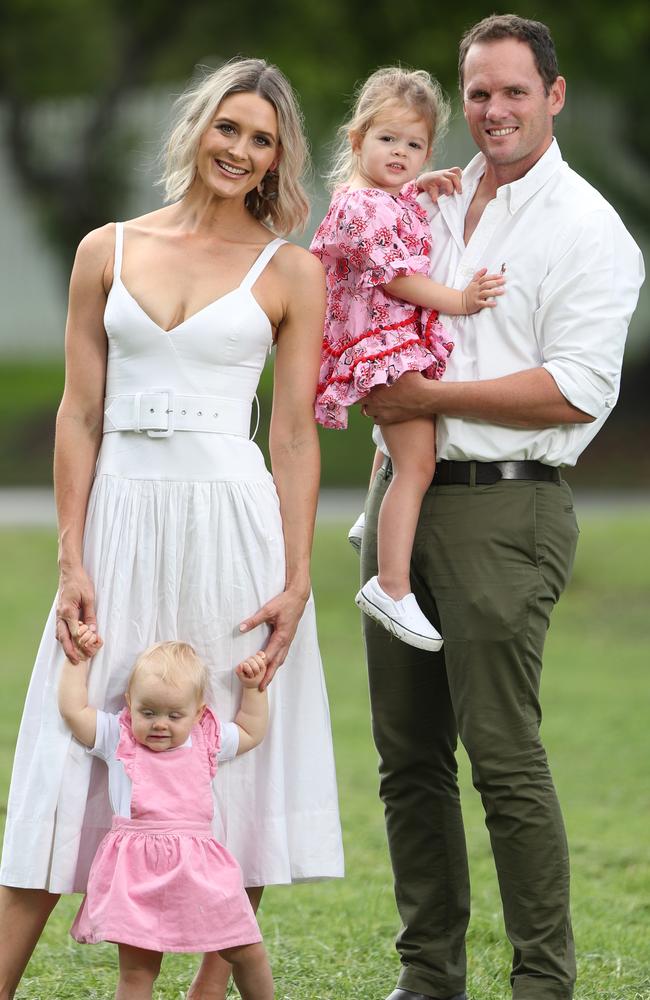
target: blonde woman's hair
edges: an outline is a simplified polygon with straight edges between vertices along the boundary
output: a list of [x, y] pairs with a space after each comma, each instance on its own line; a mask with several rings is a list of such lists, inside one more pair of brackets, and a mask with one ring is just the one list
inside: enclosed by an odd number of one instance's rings
[[177, 201], [187, 193], [195, 177], [197, 153], [201, 137], [212, 121], [219, 106], [224, 99], [235, 93], [254, 93], [268, 101], [276, 111], [281, 155], [276, 172], [269, 172], [261, 186], [262, 194], [255, 189], [247, 194], [246, 206], [253, 216], [282, 235], [304, 228], [309, 214], [309, 204], [303, 184], [304, 177], [309, 168], [309, 153], [303, 127], [303, 118], [295, 95], [287, 79], [277, 67], [259, 59], [235, 58], [214, 71], [205, 70], [203, 78], [184, 92], [175, 103], [175, 114], [166, 144], [163, 175], [160, 182], [165, 188], [165, 202]]
[[439, 84], [427, 71], [406, 69], [398, 66], [378, 69], [357, 89], [352, 114], [338, 129], [332, 169], [327, 176], [328, 184], [331, 190], [349, 182], [356, 170], [356, 157], [351, 144], [351, 136], [357, 136], [362, 139], [379, 114], [387, 110], [394, 110], [401, 105], [421, 116], [426, 123], [429, 131], [429, 143], [432, 152], [435, 143], [445, 133], [450, 113], [450, 105]]
[[178, 641], [166, 641], [154, 644], [141, 653], [136, 660], [129, 678], [126, 694], [130, 697], [133, 686], [142, 675], [153, 674], [170, 685], [180, 687], [189, 682], [198, 705], [206, 700], [209, 684], [209, 678], [207, 668], [192, 646], [187, 643]]

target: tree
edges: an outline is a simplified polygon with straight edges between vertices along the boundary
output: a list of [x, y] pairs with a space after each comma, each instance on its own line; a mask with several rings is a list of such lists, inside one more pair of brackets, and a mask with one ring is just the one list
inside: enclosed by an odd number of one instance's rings
[[[455, 92], [457, 42], [464, 29], [485, 15], [485, 5], [473, 2], [443, 13], [417, 0], [376, 0], [371, 9], [359, 0], [331, 0], [326, 4], [292, 0], [269, 0], [262, 6], [252, 0], [220, 5], [209, 0], [186, 0], [182, 7], [167, 0], [20, 0], [5, 0], [0, 47], [0, 86], [5, 107], [5, 136], [14, 170], [38, 208], [44, 231], [60, 252], [66, 273], [76, 244], [87, 231], [118, 215], [125, 196], [124, 165], [130, 141], [119, 122], [119, 108], [135, 87], [184, 80], [207, 51], [216, 62], [235, 54], [260, 55], [280, 64], [300, 93], [315, 146], [322, 147], [343, 115], [356, 82], [380, 64], [400, 62], [430, 69], [450, 91]], [[650, 106], [645, 96], [644, 61], [650, 39], [650, 8], [640, 0], [623, 0], [613, 8], [602, 0], [576, 7], [557, 1], [545, 6], [544, 15], [553, 32], [564, 73], [576, 87], [588, 87], [602, 107], [613, 108], [614, 133], [632, 166], [623, 172], [598, 134], [589, 146], [572, 151], [572, 158], [618, 205], [637, 230], [650, 231], [650, 200], [647, 176], [650, 159]], [[66, 151], [53, 151], [51, 139], [39, 129], [39, 112], [45, 99], [74, 97], [84, 95]], [[517, 12], [534, 18], [535, 6], [525, 0]]]

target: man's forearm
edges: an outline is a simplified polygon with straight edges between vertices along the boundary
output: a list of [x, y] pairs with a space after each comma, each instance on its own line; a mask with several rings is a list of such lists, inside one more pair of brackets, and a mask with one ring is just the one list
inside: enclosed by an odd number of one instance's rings
[[575, 407], [563, 396], [552, 376], [544, 368], [537, 368], [490, 380], [463, 382], [440, 382], [435, 385], [438, 395], [437, 412], [445, 415], [477, 419], [507, 426], [530, 428], [555, 426], [559, 424], [591, 422], [594, 418]]
[[535, 368], [494, 379], [456, 382], [450, 381], [429, 381], [418, 375], [405, 375], [389, 390], [375, 390], [366, 400], [366, 412], [380, 424], [406, 420], [418, 416], [442, 415], [483, 421], [511, 427], [538, 428], [567, 424], [591, 422], [594, 418], [570, 404], [559, 390], [552, 376], [544, 368]]

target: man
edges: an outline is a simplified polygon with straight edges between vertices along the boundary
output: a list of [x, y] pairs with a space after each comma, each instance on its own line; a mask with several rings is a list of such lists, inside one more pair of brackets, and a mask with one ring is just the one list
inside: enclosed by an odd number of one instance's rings
[[[461, 289], [481, 266], [506, 275], [506, 291], [494, 308], [466, 318], [443, 318], [456, 343], [445, 378], [437, 383], [409, 373], [393, 387], [374, 390], [363, 409], [378, 423], [437, 415], [438, 470], [422, 508], [411, 574], [417, 599], [445, 637], [443, 651], [432, 655], [387, 638], [383, 628], [364, 618], [374, 734], [380, 757], [381, 788], [402, 930], [397, 941], [403, 968], [391, 1000], [465, 1000], [465, 934], [469, 912], [469, 885], [454, 752], [458, 734], [469, 755], [475, 785], [482, 797], [501, 892], [506, 930], [515, 951], [511, 977], [514, 1000], [570, 1000], [576, 976], [570, 918], [568, 854], [563, 823], [540, 735], [539, 690], [544, 640], [551, 612], [570, 575], [577, 535], [571, 495], [558, 467], [572, 464], [600, 427], [616, 402], [625, 337], [643, 276], [642, 257], [614, 211], [601, 196], [563, 162], [553, 135], [553, 120], [563, 107], [566, 90], [547, 26], [512, 15], [492, 16], [473, 27], [461, 41], [459, 66], [465, 118], [480, 152], [463, 173], [461, 195], [442, 197], [431, 211], [432, 267], [436, 280]], [[391, 471], [388, 461], [371, 491], [361, 557], [364, 581], [376, 572], [376, 517]]]

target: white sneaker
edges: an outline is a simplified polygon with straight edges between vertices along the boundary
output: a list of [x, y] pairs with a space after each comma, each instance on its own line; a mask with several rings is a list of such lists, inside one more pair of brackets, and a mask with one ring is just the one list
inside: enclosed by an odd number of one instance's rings
[[365, 513], [362, 512], [351, 527], [348, 533], [348, 540], [358, 554], [360, 552], [365, 524]]
[[374, 576], [363, 586], [356, 596], [355, 602], [362, 611], [380, 624], [403, 642], [423, 650], [436, 651], [441, 648], [444, 640], [422, 612], [413, 593], [408, 594], [398, 601], [390, 597], [379, 585], [378, 577]]

